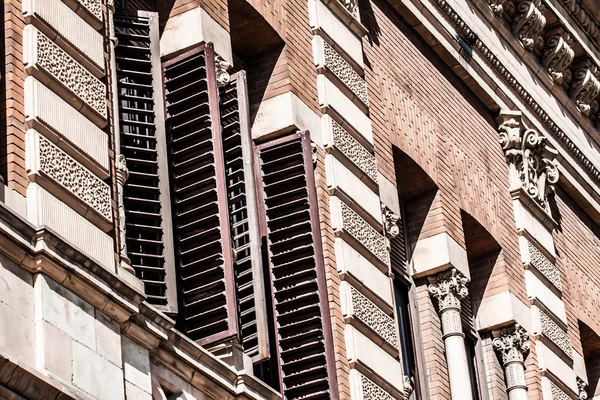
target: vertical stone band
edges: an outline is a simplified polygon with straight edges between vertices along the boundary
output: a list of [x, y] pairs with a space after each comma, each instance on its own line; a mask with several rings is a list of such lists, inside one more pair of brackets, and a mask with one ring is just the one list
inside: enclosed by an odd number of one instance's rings
[[507, 388], [507, 393], [509, 394], [509, 398], [513, 399], [527, 398], [526, 392], [527, 388], [525, 377], [524, 364], [524, 360], [530, 349], [529, 335], [520, 325], [516, 324], [512, 327], [501, 329], [500, 335], [494, 338], [492, 343], [493, 347], [500, 357], [504, 368]]
[[115, 164], [116, 173], [115, 175], [117, 187], [117, 191], [119, 227], [120, 249], [119, 249], [121, 260], [121, 267], [134, 275], [135, 273], [127, 254], [126, 237], [126, 222], [124, 202], [124, 185], [129, 176], [129, 173], [124, 155], [120, 154], [117, 157]]

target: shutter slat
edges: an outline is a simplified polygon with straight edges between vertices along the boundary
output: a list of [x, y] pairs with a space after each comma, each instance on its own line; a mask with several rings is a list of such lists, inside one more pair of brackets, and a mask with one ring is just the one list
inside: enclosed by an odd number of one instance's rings
[[168, 312], [173, 312], [177, 310], [175, 281], [173, 276], [174, 260], [172, 247], [164, 239], [171, 237], [171, 212], [168, 200], [168, 172], [166, 160], [166, 140], [163, 127], [164, 119], [162, 81], [158, 45], [158, 14], [145, 12], [127, 12], [115, 15], [115, 34], [120, 42], [115, 51], [119, 111], [120, 151], [126, 157], [129, 176], [124, 189], [124, 205], [126, 212], [126, 240], [128, 255], [138, 278], [143, 282], [149, 302]]
[[180, 309], [177, 327], [203, 346], [238, 337], [238, 327], [230, 231], [228, 217], [226, 186], [218, 108], [218, 95], [214, 71], [214, 54], [210, 45], [196, 49], [163, 63], [169, 143], [172, 203], [175, 228]]
[[246, 354], [252, 358], [255, 364], [269, 358], [269, 338], [266, 323], [268, 314], [266, 309], [260, 233], [256, 200], [256, 190], [254, 184], [254, 158], [250, 128], [246, 76], [243, 70], [232, 76], [229, 84], [220, 88], [220, 122], [223, 129], [222, 134], [231, 235], [237, 256], [234, 265], [236, 277], [241, 343]]
[[257, 164], [262, 176], [261, 206], [266, 217], [262, 228], [266, 235], [270, 268], [269, 278], [277, 336], [278, 365], [281, 387], [284, 399], [337, 399], [337, 390], [331, 330], [319, 228], [316, 192], [312, 167], [310, 139], [306, 133], [298, 133], [286, 138], [257, 146], [258, 158]]

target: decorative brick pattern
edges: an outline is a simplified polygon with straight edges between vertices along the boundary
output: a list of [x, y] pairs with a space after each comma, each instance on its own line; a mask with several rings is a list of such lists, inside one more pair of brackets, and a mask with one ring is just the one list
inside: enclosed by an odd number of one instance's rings
[[552, 400], [572, 400], [572, 398], [568, 395], [554, 383], [551, 381], [549, 381], [552, 396]]
[[394, 400], [394, 398], [387, 392], [368, 378], [361, 374], [360, 375], [360, 382], [363, 398], [365, 400]]
[[377, 175], [377, 166], [375, 158], [372, 154], [335, 121], [331, 119], [332, 123], [333, 143], [334, 147], [347, 157], [351, 161], [363, 172], [376, 183], [378, 182]]
[[91, 173], [80, 164], [46, 139], [40, 136], [39, 147], [40, 169], [44, 174], [58, 183], [66, 189], [91, 207], [108, 220], [111, 220], [111, 206], [110, 187]]
[[47, 72], [77, 96], [91, 108], [106, 119], [107, 114], [106, 103], [106, 87], [95, 77], [76, 61], [44, 35], [39, 32], [37, 34], [37, 62], [38, 66]]
[[530, 258], [530, 265], [534, 267], [538, 271], [551, 283], [560, 290], [562, 290], [562, 285], [560, 277], [560, 273], [557, 267], [534, 245], [528, 241], [528, 246]]
[[570, 358], [574, 357], [573, 356], [573, 351], [570, 339], [567, 332], [552, 320], [553, 319], [540, 309], [539, 312], [540, 317], [541, 327], [542, 334], [548, 338]]
[[325, 66], [328, 69], [342, 82], [365, 104], [369, 105], [366, 83], [364, 79], [359, 75], [345, 59], [341, 56], [325, 41], [323, 41]]
[[102, 3], [98, 0], [78, 0], [79, 3], [85, 8], [95, 17], [99, 20], [102, 20]]
[[340, 201], [340, 205], [342, 213], [342, 219], [344, 227], [346, 231], [379, 259], [387, 265], [389, 265], [390, 260], [387, 248], [387, 239], [370, 225], [346, 204]]
[[398, 340], [396, 326], [394, 319], [381, 310], [379, 307], [353, 287], [350, 288], [353, 312], [355, 317], [365, 324], [394, 347], [398, 349]]

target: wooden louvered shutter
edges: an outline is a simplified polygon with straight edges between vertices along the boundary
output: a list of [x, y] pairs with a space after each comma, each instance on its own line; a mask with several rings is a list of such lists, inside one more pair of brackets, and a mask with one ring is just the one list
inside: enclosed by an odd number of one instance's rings
[[281, 389], [285, 399], [337, 399], [337, 390], [332, 337], [326, 287], [315, 184], [314, 180], [310, 139], [307, 133], [299, 133], [257, 146], [257, 170], [260, 174], [262, 200], [258, 204], [265, 209], [260, 211], [266, 215], [262, 228], [267, 238], [271, 288], [276, 332], [276, 342]]
[[269, 346], [267, 316], [264, 295], [264, 279], [262, 259], [260, 230], [258, 220], [254, 174], [254, 158], [250, 128], [247, 88], [245, 71], [240, 71], [232, 76], [229, 84], [220, 89], [220, 102], [219, 106], [221, 121], [225, 171], [227, 182], [227, 192], [231, 233], [236, 256], [234, 263], [238, 304], [241, 342], [245, 353], [252, 358], [255, 363], [269, 358]]
[[128, 255], [138, 277], [143, 281], [148, 301], [166, 312], [177, 312], [177, 306], [172, 239], [172, 225], [169, 193], [168, 166], [164, 125], [164, 109], [159, 44], [158, 14], [140, 11], [115, 15], [115, 33], [119, 43], [115, 50], [116, 55], [120, 152], [126, 157], [129, 174], [124, 191], [124, 205], [126, 212], [126, 227]]
[[213, 48], [209, 43], [163, 63], [170, 161], [172, 206], [173, 211], [179, 296], [178, 327], [192, 339], [203, 345], [238, 336], [238, 326], [233, 268], [232, 242], [228, 214], [227, 190], [224, 163]]

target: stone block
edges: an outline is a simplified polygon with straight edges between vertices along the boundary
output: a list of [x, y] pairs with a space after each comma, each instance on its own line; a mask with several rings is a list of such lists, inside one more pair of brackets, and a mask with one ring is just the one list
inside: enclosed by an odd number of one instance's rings
[[410, 267], [413, 277], [419, 277], [432, 275], [454, 267], [463, 274], [470, 280], [470, 272], [468, 264], [466, 249], [462, 248], [451, 236], [444, 232], [439, 234], [417, 241], [410, 263]]
[[120, 328], [119, 324], [108, 317], [100, 311], [96, 310], [95, 330], [96, 334], [96, 349], [99, 354], [119, 367], [122, 365], [122, 356]]
[[555, 257], [556, 253], [551, 230], [546, 226], [524, 206], [518, 198], [513, 201], [513, 206], [517, 230], [524, 230], [541, 245], [550, 254]]
[[525, 274], [525, 280], [528, 296], [540, 302], [557, 317], [567, 325], [567, 317], [564, 303], [551, 289], [532, 272], [526, 269]]
[[177, 15], [169, 18], [167, 22], [160, 40], [161, 57], [167, 56], [179, 53], [202, 43], [212, 42], [216, 53], [218, 54], [231, 64], [233, 64], [231, 42], [229, 33], [223, 28], [201, 7], [196, 7]]
[[38, 273], [35, 279], [35, 298], [36, 322], [47, 321], [67, 334], [78, 341], [93, 349], [96, 349], [96, 343], [94, 309], [93, 306], [89, 304], [65, 288], [48, 277]]
[[543, 373], [547, 371], [559, 380], [574, 393], [578, 392], [576, 380], [576, 375], [572, 368], [551, 349], [542, 342], [537, 340], [536, 345], [536, 351], [538, 359], [538, 364], [541, 372]]
[[26, 318], [33, 321], [34, 319], [34, 312], [33, 279], [32, 275], [0, 253], [0, 302], [4, 303], [15, 310], [20, 313]]
[[126, 380], [125, 385], [125, 398], [128, 400], [152, 400], [152, 394], [149, 393], [139, 388]]
[[401, 215], [400, 208], [400, 204], [397, 186], [382, 175], [382, 174], [378, 172], [379, 194], [381, 198], [381, 202], [389, 208], [397, 215]]
[[125, 379], [139, 388], [149, 393], [152, 391], [151, 382], [149, 352], [144, 348], [125, 336], [122, 336], [122, 347], [123, 369]]
[[518, 299], [512, 292], [507, 291], [483, 298], [477, 313], [476, 324], [477, 330], [490, 330], [505, 326], [515, 322], [521, 325], [529, 333], [533, 333], [533, 323], [531, 315], [531, 311], [529, 307]]
[[54, 376], [67, 383], [71, 383], [72, 369], [72, 338], [63, 331], [46, 321], [42, 320], [36, 323], [38, 337], [36, 338], [37, 344], [37, 357], [38, 367], [47, 370]]
[[34, 354], [35, 356], [35, 326], [34, 321], [25, 317], [19, 312], [6, 304], [0, 303], [0, 341], [0, 354], [16, 363], [33, 367], [35, 364]]
[[73, 342], [73, 384], [96, 398], [100, 399], [123, 400], [124, 396], [123, 373], [121, 369], [85, 346], [77, 342]]
[[282, 133], [298, 130], [308, 130], [310, 133], [311, 140], [321, 147], [323, 146], [319, 116], [294, 94], [289, 91], [261, 102], [251, 129], [253, 139], [264, 139], [275, 136]]

